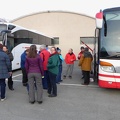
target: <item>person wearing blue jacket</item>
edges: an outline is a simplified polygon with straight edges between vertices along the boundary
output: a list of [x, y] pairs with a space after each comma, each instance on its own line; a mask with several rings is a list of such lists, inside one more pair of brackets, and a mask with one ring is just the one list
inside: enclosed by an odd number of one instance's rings
[[[3, 48], [3, 50], [9, 57], [11, 65], [11, 69], [12, 67], [12, 62], [14, 58], [12, 52], [9, 51], [7, 46], [4, 45]], [[8, 79], [8, 88], [13, 91], [14, 90], [13, 85], [12, 74]]]
[[60, 64], [59, 65], [59, 71], [56, 78], [56, 83], [58, 84], [63, 81], [61, 79], [62, 71], [62, 64], [64, 60], [64, 59], [61, 54], [61, 49], [57, 48], [57, 51], [59, 55]]
[[1, 101], [4, 101], [6, 97], [5, 95], [6, 91], [6, 86], [5, 79], [10, 77], [12, 74], [12, 70], [10, 61], [9, 57], [3, 50], [3, 46], [4, 45], [0, 44], [0, 90], [1, 94], [0, 92]]
[[28, 79], [25, 67], [25, 63], [27, 55], [29, 51], [29, 49], [26, 49], [21, 55], [21, 63], [22, 77], [22, 82], [23, 86], [27, 86]]

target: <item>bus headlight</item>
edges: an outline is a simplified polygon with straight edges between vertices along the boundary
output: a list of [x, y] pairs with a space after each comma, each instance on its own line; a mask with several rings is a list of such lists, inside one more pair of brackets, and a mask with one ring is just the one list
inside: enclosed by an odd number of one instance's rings
[[100, 66], [103, 71], [108, 72], [115, 73], [115, 69], [113, 65], [111, 63], [103, 61], [100, 61]]
[[103, 71], [108, 72], [115, 73], [115, 70], [113, 66], [100, 66]]

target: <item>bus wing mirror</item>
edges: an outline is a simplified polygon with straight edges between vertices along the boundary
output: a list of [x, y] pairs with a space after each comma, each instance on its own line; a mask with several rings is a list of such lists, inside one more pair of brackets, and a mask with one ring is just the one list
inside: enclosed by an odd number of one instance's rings
[[2, 30], [1, 33], [11, 33], [11, 30]]
[[96, 28], [101, 29], [103, 24], [103, 12], [101, 10], [100, 12], [96, 14]]
[[8, 25], [8, 30], [12, 30], [17, 26], [12, 25]]

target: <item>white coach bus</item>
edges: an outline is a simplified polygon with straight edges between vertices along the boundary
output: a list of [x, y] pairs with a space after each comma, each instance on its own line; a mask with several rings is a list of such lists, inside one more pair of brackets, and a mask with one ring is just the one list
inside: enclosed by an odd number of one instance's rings
[[36, 44], [38, 51], [39, 49], [41, 44], [45, 44], [50, 46], [52, 41], [52, 38], [42, 34], [43, 33], [36, 32], [32, 30], [27, 29], [23, 27], [10, 23], [4, 22], [5, 23], [1, 22], [0, 23], [0, 43], [1, 43], [7, 46], [9, 50], [10, 51], [11, 51], [14, 57], [14, 60], [12, 62], [12, 70], [15, 70], [20, 68], [20, 57], [23, 52], [33, 44]]
[[96, 14], [96, 34], [98, 38], [98, 41], [97, 46], [98, 46], [96, 51], [97, 55], [96, 60], [97, 60], [95, 68], [97, 68], [96, 73], [96, 77], [98, 81], [98, 85], [103, 88], [115, 88], [120, 89], [120, 7], [113, 7], [115, 8], [111, 8], [105, 9]]

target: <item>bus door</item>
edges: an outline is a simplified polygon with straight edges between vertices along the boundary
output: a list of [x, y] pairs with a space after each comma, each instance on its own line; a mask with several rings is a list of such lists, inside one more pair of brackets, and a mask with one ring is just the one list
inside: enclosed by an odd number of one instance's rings
[[[7, 44], [8, 50], [12, 53], [14, 58], [15, 58], [15, 52], [13, 51], [14, 45], [14, 38], [11, 34], [11, 36], [7, 36]], [[14, 60], [13, 58], [12, 64], [12, 68], [14, 68]]]
[[10, 36], [8, 36], [7, 39], [7, 46], [10, 52], [11, 52], [14, 47], [14, 37]]
[[94, 45], [93, 54], [93, 78], [95, 82], [98, 82], [98, 39], [95, 35], [94, 41]]

